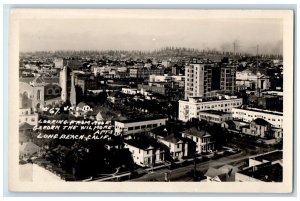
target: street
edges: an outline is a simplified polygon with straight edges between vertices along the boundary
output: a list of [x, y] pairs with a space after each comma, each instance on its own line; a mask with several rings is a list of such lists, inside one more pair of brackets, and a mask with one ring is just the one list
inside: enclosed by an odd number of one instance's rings
[[[170, 181], [186, 181], [190, 179], [185, 174], [191, 170], [193, 170], [194, 166], [193, 164], [187, 166], [178, 168], [173, 170], [166, 169], [162, 169], [157, 171], [152, 172], [154, 173], [149, 173], [141, 177], [134, 179], [130, 180], [133, 181], [164, 181], [165, 176], [164, 176], [166, 172], [170, 172]], [[197, 164], [196, 169], [205, 173], [209, 167], [220, 167], [227, 164], [237, 164], [248, 158], [251, 154], [244, 152], [246, 151], [242, 151], [242, 152], [237, 154], [226, 157], [223, 157], [218, 159], [212, 160], [214, 159], [205, 162], [201, 162]]]

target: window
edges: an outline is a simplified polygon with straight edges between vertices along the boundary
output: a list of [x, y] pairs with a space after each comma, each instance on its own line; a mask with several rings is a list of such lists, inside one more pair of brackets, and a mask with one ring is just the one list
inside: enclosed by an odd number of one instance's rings
[[153, 124], [153, 127], [157, 127], [157, 124]]
[[133, 127], [128, 127], [129, 132], [131, 130], [133, 130]]
[[145, 129], [146, 127], [146, 125], [142, 125], [141, 128], [141, 129]]
[[180, 148], [180, 144], [177, 144], [177, 148], [179, 149]]
[[136, 130], [140, 129], [140, 126], [135, 126], [134, 129]]
[[31, 122], [35, 122], [35, 119], [33, 118], [31, 118]]
[[146, 128], [151, 128], [153, 126], [150, 124], [146, 126], [148, 127]]
[[41, 100], [41, 91], [39, 90], [37, 90], [37, 100]]

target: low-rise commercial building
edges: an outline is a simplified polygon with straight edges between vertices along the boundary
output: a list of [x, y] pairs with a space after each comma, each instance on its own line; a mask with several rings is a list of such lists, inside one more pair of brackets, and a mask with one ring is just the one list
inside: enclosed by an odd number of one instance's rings
[[206, 110], [214, 110], [226, 112], [232, 112], [232, 108], [234, 108], [238, 107], [242, 105], [242, 98], [238, 98], [235, 96], [232, 97], [228, 96], [220, 97], [216, 99], [205, 99], [198, 97], [190, 97], [188, 101], [186, 100], [180, 100], [179, 103], [179, 117], [178, 115], [179, 120], [186, 122], [187, 121], [193, 118], [200, 118], [200, 112]]
[[283, 113], [281, 112], [277, 112], [268, 110], [264, 110], [255, 108], [244, 107], [246, 108], [232, 108], [232, 113], [233, 119], [238, 119], [246, 122], [250, 122], [257, 118], [260, 118], [265, 120], [269, 122], [273, 127], [282, 128], [283, 126]]
[[145, 118], [143, 119], [131, 120], [115, 121], [115, 135], [124, 135], [124, 136], [138, 133], [148, 131], [152, 129], [162, 125], [166, 125], [166, 120], [167, 122], [168, 118], [162, 117], [153, 117], [151, 118]]
[[203, 110], [205, 111], [201, 111], [199, 114], [201, 120], [205, 120], [212, 123], [216, 123], [220, 124], [224, 121], [232, 120], [232, 114], [227, 112], [220, 111], [214, 110]]

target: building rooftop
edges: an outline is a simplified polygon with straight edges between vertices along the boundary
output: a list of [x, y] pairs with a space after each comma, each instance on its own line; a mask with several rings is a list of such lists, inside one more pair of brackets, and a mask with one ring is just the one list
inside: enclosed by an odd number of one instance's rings
[[258, 125], [265, 126], [267, 126], [271, 124], [265, 120], [261, 118], [257, 118], [253, 120], [254, 123]]
[[169, 133], [165, 125], [163, 125], [158, 127], [157, 127], [151, 130], [150, 132], [156, 135], [161, 137], [165, 137], [171, 134], [170, 131]]
[[173, 135], [169, 135], [165, 137], [162, 139], [165, 141], [167, 141], [175, 144], [181, 142], [183, 141]]
[[265, 163], [252, 167], [250, 167], [246, 169], [239, 172], [241, 174], [243, 174], [253, 178], [257, 179], [261, 181], [268, 182], [282, 182], [283, 180], [283, 169], [281, 165], [277, 163], [273, 164], [269, 163]]
[[195, 127], [191, 127], [193, 128], [188, 129], [182, 132], [185, 134], [194, 136], [198, 137], [211, 136], [207, 131], [203, 130], [199, 130]]
[[282, 160], [283, 159], [283, 155], [282, 150], [277, 150], [275, 151], [264, 154], [263, 154], [256, 156], [250, 158], [258, 161], [263, 161], [265, 160], [271, 162], [279, 160]]
[[160, 147], [159, 146], [159, 144], [157, 143], [152, 143], [146, 140], [140, 140], [142, 139], [134, 140], [136, 139], [132, 139], [130, 140], [126, 140], [125, 143], [132, 146], [136, 147], [140, 149], [145, 150], [156, 148]]
[[[58, 84], [59, 82], [59, 77], [44, 77], [40, 78], [46, 83], [49, 84], [54, 84], [54, 83]], [[28, 83], [28, 84], [33, 81], [36, 77], [27, 77], [23, 78], [19, 78], [19, 81], [22, 82]]]
[[234, 108], [236, 109], [247, 110], [249, 111], [260, 112], [268, 114], [276, 115], [281, 116], [283, 116], [283, 113], [282, 112], [278, 112], [274, 111], [266, 110], [255, 108], [243, 107], [239, 107], [241, 108]]
[[141, 122], [146, 121], [156, 120], [163, 119], [167, 119], [167, 117], [165, 116], [157, 116], [153, 117], [147, 117], [136, 119], [120, 120], [116, 122], [127, 123]]
[[207, 113], [216, 115], [220, 115], [231, 114], [226, 112], [215, 110], [202, 110], [204, 111], [200, 111], [200, 113]]
[[24, 122], [19, 125], [19, 130], [26, 130], [33, 129], [34, 126], [27, 123], [28, 122]]

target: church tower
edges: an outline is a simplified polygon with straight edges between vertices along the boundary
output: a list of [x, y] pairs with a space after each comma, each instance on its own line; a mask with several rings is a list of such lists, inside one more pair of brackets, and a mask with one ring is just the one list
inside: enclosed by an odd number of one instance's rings
[[64, 66], [60, 73], [60, 85], [62, 89], [61, 94], [61, 98], [63, 102], [66, 102], [68, 97], [67, 96], [67, 68], [68, 67]]
[[76, 96], [75, 81], [75, 74], [73, 71], [71, 74], [71, 87], [70, 96], [70, 100], [71, 106], [76, 106]]

